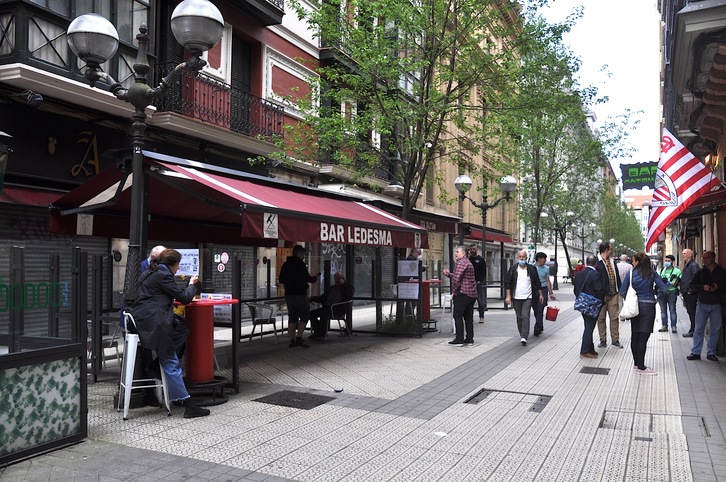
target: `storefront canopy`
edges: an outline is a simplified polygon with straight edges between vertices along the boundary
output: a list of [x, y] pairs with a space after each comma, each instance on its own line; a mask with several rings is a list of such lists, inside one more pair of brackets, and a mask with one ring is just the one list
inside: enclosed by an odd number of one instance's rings
[[693, 218], [698, 217], [718, 211], [726, 210], [726, 189], [722, 183], [711, 191], [702, 195], [680, 214], [677, 218]]
[[[295, 242], [322, 242], [400, 247], [428, 247], [427, 233], [423, 228], [370, 205], [321, 194], [315, 190], [258, 176], [155, 153], [144, 152], [147, 177], [149, 228], [148, 236], [152, 239], [170, 239], [183, 241], [272, 246], [280, 241]], [[73, 235], [80, 234], [108, 237], [128, 237], [128, 216], [131, 200], [132, 175], [111, 167], [51, 204], [51, 230], [56, 233]]]

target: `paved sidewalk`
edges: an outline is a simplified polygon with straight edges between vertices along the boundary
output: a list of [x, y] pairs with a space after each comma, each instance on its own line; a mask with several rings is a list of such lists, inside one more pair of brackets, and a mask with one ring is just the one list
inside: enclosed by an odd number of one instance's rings
[[[269, 337], [242, 345], [241, 394], [230, 396], [227, 403], [211, 408], [211, 417], [184, 420], [178, 407], [170, 418], [161, 410], [152, 408], [134, 409], [125, 423], [112, 407], [116, 380], [89, 386], [89, 437], [86, 442], [1, 469], [2, 481], [51, 480], [152, 480], [451, 481], [726, 481], [726, 362], [686, 361], [691, 342], [679, 334], [653, 332], [645, 362], [659, 373], [655, 377], [633, 373], [628, 322], [620, 328], [624, 350], [608, 346], [596, 361], [579, 359], [582, 319], [572, 308], [572, 285], [562, 283], [557, 293], [561, 309], [557, 322], [546, 322], [545, 332], [521, 347], [512, 311], [489, 310], [485, 325], [475, 324], [475, 346], [458, 348], [448, 346], [450, 326], [441, 326], [443, 333], [428, 333], [421, 339], [391, 338], [376, 336], [332, 337], [307, 349], [291, 349]], [[254, 401], [284, 391], [297, 392], [286, 400], [296, 403], [310, 395], [333, 398], [311, 409], [300, 409]], [[689, 327], [685, 310], [679, 304], [680, 333]], [[599, 369], [583, 374], [582, 369]]]

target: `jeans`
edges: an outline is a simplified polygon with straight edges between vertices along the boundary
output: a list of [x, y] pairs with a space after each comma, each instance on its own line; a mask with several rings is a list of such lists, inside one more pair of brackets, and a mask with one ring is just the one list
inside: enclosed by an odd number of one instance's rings
[[[455, 337], [456, 341], [473, 342], [473, 311], [475, 299], [463, 294], [458, 294], [454, 299], [453, 315], [455, 323]], [[461, 338], [466, 332], [465, 338]]]
[[[548, 303], [546, 298], [540, 303], [538, 297], [535, 297], [532, 301], [533, 308], [535, 317], [535, 321], [534, 330], [535, 335], [543, 332], [544, 328], [543, 322], [544, 316], [544, 310]], [[542, 291], [546, 293], [546, 287]]]
[[166, 375], [169, 395], [169, 400], [182, 400], [190, 397], [187, 391], [183, 380], [182, 373], [176, 353], [175, 353], [170, 357], [159, 356], [160, 365]]
[[513, 299], [512, 302], [516, 316], [517, 328], [521, 338], [528, 339], [530, 328], [530, 312], [532, 305], [532, 298], [526, 299]]
[[706, 323], [710, 318], [710, 327], [711, 331], [707, 346], [707, 355], [715, 355], [720, 333], [722, 321], [721, 314], [721, 304], [706, 304], [698, 302], [696, 310], [696, 325], [693, 338], [693, 346], [691, 352], [693, 354], [700, 355], [703, 347], [704, 333]]
[[583, 354], [591, 353], [595, 353], [594, 345], [593, 340], [593, 334], [597, 321], [597, 317], [591, 317], [584, 315], [582, 315], [584, 322], [584, 328], [580, 353]]
[[486, 282], [476, 282], [477, 299], [479, 318], [484, 318], [484, 313], [487, 309], [486, 290]]
[[634, 365], [641, 370], [645, 370], [646, 368], [644, 360], [645, 358], [647, 343], [651, 334], [647, 332], [633, 332], [631, 339], [631, 350], [633, 355]]
[[694, 293], [692, 294], [686, 293], [682, 295], [683, 300], [683, 304], [688, 314], [690, 323], [689, 333], [693, 334], [696, 325], [695, 318], [696, 320], [696, 315], [697, 299], [698, 295]]
[[668, 314], [670, 313], [671, 328], [676, 329], [677, 323], [676, 305], [678, 292], [676, 290], [668, 293], [659, 301], [661, 312], [661, 323], [663, 327], [668, 327]]

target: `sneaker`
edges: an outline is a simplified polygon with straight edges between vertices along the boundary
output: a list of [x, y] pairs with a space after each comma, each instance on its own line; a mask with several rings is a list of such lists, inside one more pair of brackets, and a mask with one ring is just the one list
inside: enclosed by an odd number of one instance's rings
[[599, 345], [598, 346], [599, 348], [603, 348], [607, 347], [607, 343], [605, 341], [601, 341]]
[[522, 337], [520, 341], [521, 341], [521, 345], [523, 346], [527, 346], [527, 339], [523, 337]]
[[310, 346], [301, 338], [296, 338], [295, 342], [295, 346], [297, 346], [305, 348], [309, 348]]
[[195, 404], [191, 403], [189, 404], [185, 404], [186, 408], [183, 417], [186, 418], [196, 418], [210, 415], [210, 410], [198, 406]]
[[453, 340], [447, 343], [450, 344], [448, 345], [459, 347], [464, 346], [464, 342], [462, 341], [457, 340]]
[[636, 368], [635, 372], [642, 375], [657, 375], [657, 372], [650, 368], [646, 367], [646, 368], [642, 370], [636, 367]]
[[539, 337], [542, 332], [543, 331], [535, 331], [534, 334], [535, 337]]
[[580, 354], [580, 358], [597, 359], [598, 357], [598, 356], [588, 352], [583, 354], [583, 353]]
[[664, 326], [657, 331], [659, 332], [667, 332], [668, 330], [667, 326]]
[[719, 361], [717, 356], [713, 354], [708, 354], [706, 358], [711, 361], [719, 362], [717, 361]]
[[619, 348], [624, 348], [620, 343], [619, 341], [616, 341], [612, 343], [612, 346]]
[[698, 354], [695, 354], [691, 353], [686, 357], [688, 361], [689, 360], [700, 360], [701, 358], [702, 357]]
[[464, 340], [463, 345], [466, 346], [472, 346], [474, 345], [474, 341], [472, 340]]
[[593, 351], [588, 352], [593, 355], [598, 356], [599, 354], [599, 353], [593, 350]]
[[479, 323], [482, 324], [485, 322], [484, 317], [480, 317], [479, 319]]
[[691, 332], [687, 332], [689, 333], [684, 333], [682, 336], [685, 338], [691, 338], [693, 337], [693, 333]]
[[673, 327], [671, 331], [673, 333], [677, 333], [677, 328]]

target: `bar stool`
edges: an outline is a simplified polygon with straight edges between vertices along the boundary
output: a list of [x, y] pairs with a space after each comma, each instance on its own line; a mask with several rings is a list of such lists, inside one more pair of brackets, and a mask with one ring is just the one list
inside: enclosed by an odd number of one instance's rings
[[137, 389], [154, 388], [157, 392], [157, 399], [159, 390], [163, 392], [164, 406], [165, 404], [169, 417], [171, 413], [167, 381], [165, 372], [161, 368], [161, 381], [153, 378], [145, 378], [133, 380], [137, 350], [139, 346], [139, 335], [129, 331], [129, 326], [132, 326], [136, 332], [136, 324], [132, 314], [124, 310], [125, 345], [119, 385], [119, 392], [117, 412], [121, 412], [121, 403], [123, 403], [123, 420], [128, 420], [128, 413], [131, 400], [131, 391]]

